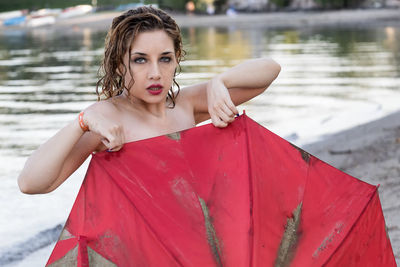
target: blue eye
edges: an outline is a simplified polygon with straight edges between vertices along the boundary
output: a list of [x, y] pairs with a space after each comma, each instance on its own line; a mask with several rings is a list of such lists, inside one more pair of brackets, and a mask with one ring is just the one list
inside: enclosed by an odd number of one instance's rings
[[141, 64], [146, 62], [145, 58], [137, 58], [133, 60], [136, 64], [137, 63]]
[[171, 60], [171, 58], [169, 57], [162, 57], [160, 60], [163, 62], [170, 62]]

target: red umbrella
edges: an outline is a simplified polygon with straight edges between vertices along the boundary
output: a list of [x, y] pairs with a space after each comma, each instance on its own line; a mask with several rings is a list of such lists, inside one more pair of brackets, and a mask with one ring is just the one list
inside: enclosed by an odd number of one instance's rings
[[321, 161], [284, 140], [243, 115], [238, 118], [226, 128], [218, 129], [209, 124], [178, 133], [125, 144], [119, 152], [102, 152], [93, 155], [84, 181], [62, 233], [48, 261], [48, 266], [99, 266], [319, 266], [396, 266], [390, 242], [386, 232], [384, 219], [376, 187], [354, 178]]

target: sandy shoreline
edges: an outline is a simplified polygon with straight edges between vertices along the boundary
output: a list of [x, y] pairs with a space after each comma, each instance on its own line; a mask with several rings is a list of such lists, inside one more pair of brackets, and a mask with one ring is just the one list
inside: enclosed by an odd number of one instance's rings
[[321, 141], [304, 147], [305, 150], [324, 161], [343, 171], [368, 183], [376, 185], [380, 184], [379, 193], [389, 235], [397, 263], [400, 264], [400, 111], [375, 121], [355, 127], [346, 131], [332, 135]]
[[[387, 26], [400, 27], [400, 9], [356, 9], [355, 10], [313, 11], [280, 12], [262, 13], [241, 13], [235, 16], [217, 15], [212, 16], [202, 15], [197, 15], [171, 14], [182, 28], [191, 27], [241, 27], [245, 28], [252, 27], [275, 28], [294, 28], [317, 27], [385, 27]], [[102, 13], [94, 13], [79, 17], [59, 20], [53, 25], [42, 26], [38, 28], [43, 29], [53, 29], [60, 30], [63, 34], [76, 32], [82, 29], [90, 29], [94, 31], [104, 31], [108, 29], [111, 23], [112, 19], [120, 14], [120, 12], [104, 12]], [[37, 28], [30, 28], [22, 26], [0, 26], [0, 33], [16, 30], [24, 30], [29, 31]]]

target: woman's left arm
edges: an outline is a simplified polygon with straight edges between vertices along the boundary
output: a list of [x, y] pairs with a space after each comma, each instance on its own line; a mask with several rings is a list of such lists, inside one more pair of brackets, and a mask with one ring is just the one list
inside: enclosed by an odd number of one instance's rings
[[218, 127], [225, 127], [234, 120], [234, 116], [238, 113], [236, 106], [251, 99], [265, 91], [278, 75], [280, 71], [280, 65], [273, 60], [264, 58], [258, 59], [248, 60], [216, 76], [208, 82], [195, 85], [184, 89], [182, 93], [187, 94], [190, 98], [193, 108], [196, 124], [205, 120], [211, 118], [213, 124]]

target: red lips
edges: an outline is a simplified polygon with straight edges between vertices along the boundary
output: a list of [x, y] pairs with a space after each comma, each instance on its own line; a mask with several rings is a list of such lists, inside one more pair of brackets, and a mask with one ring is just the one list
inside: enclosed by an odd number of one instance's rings
[[157, 95], [161, 93], [162, 93], [163, 86], [160, 84], [153, 84], [148, 87], [147, 86], [147, 90], [150, 94], [154, 95]]
[[147, 88], [147, 89], [154, 88], [161, 88], [162, 90], [163, 86], [160, 84], [153, 84], [148, 87]]

